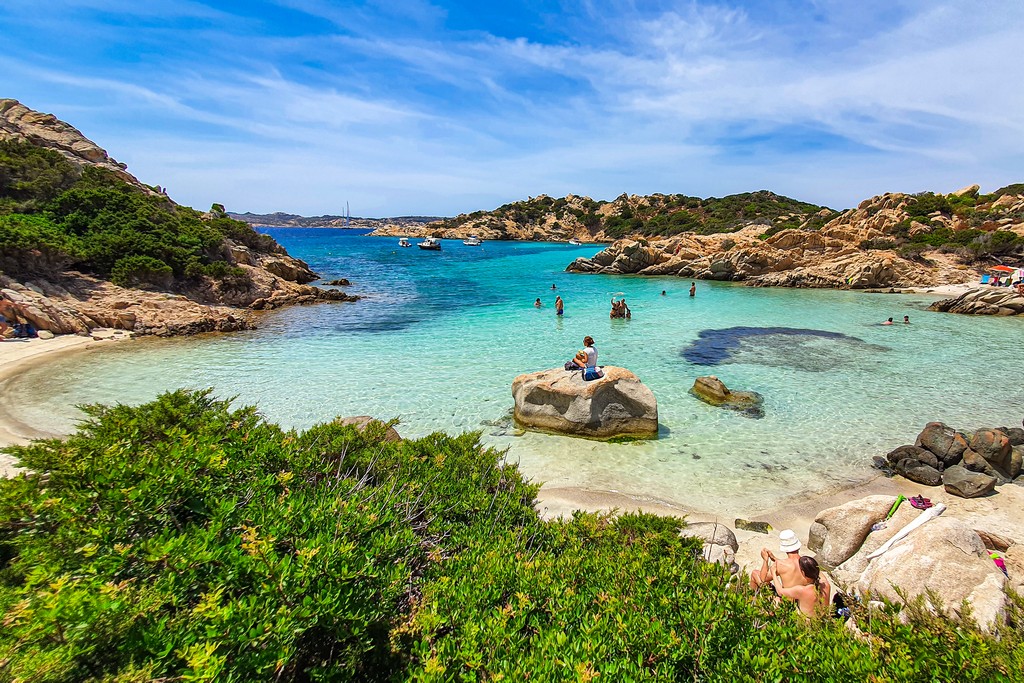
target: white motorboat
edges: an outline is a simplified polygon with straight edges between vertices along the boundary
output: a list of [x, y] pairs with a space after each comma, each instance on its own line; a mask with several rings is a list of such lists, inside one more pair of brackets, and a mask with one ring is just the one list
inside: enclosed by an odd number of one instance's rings
[[574, 237], [568, 240], [568, 243], [573, 246], [581, 246], [581, 241]]
[[483, 243], [481, 239], [477, 235], [473, 234], [463, 241], [463, 244], [467, 246], [481, 246]]
[[428, 250], [441, 250], [441, 245], [440, 240], [434, 237], [427, 237], [416, 245], [421, 249]]
[[403, 237], [399, 239], [399, 246], [402, 247], [411, 247], [412, 245], [407, 237]]

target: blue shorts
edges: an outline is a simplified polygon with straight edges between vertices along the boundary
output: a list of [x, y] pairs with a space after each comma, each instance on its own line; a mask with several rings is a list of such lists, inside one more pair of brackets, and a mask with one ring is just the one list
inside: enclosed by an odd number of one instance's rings
[[556, 310], [556, 315], [561, 316], [563, 315], [563, 311], [562, 310], [558, 310], [557, 312]]

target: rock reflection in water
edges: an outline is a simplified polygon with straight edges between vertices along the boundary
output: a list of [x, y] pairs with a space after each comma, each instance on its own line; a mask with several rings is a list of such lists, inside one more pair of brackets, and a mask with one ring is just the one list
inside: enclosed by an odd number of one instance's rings
[[774, 367], [782, 367], [811, 372], [820, 372], [853, 362], [868, 353], [887, 351], [887, 347], [870, 344], [858, 338], [831, 331], [780, 327], [738, 327], [702, 330], [695, 341], [681, 352], [684, 359], [696, 365], [707, 366], [735, 363], [743, 363]]

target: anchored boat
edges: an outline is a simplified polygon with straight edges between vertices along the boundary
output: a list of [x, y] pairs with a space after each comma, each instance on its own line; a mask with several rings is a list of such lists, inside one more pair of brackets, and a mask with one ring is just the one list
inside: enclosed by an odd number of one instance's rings
[[428, 250], [441, 250], [441, 245], [440, 240], [434, 237], [428, 237], [416, 245], [421, 249]]

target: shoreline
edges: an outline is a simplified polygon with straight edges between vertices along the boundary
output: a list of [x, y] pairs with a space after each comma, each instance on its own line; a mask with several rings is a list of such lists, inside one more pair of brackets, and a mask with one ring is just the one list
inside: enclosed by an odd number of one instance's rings
[[[11, 339], [0, 342], [0, 448], [15, 445], [24, 445], [35, 439], [53, 438], [61, 435], [37, 429], [13, 417], [10, 407], [15, 401], [7, 389], [11, 381], [29, 369], [42, 365], [56, 357], [83, 353], [107, 346], [98, 342], [113, 342], [131, 338], [127, 336], [102, 340], [95, 339], [90, 336], [68, 335], [59, 335], [49, 339]], [[0, 476], [8, 477], [17, 472], [11, 456], [0, 452]]]
[[[540, 515], [547, 519], [572, 515], [575, 510], [590, 512], [639, 511], [660, 515], [683, 517], [692, 522], [719, 522], [733, 530], [741, 546], [735, 561], [748, 572], [760, 562], [759, 552], [762, 546], [772, 547], [777, 541], [778, 531], [791, 528], [806, 545], [810, 526], [821, 511], [868, 495], [922, 495], [948, 506], [947, 514], [961, 519], [973, 526], [1024, 543], [1024, 528], [1020, 523], [1024, 517], [1024, 486], [1009, 484], [1001, 486], [996, 494], [980, 498], [964, 499], [946, 493], [942, 487], [929, 487], [898, 477], [888, 478], [869, 467], [866, 455], [864, 480], [834, 486], [815, 492], [796, 492], [777, 505], [727, 515], [687, 506], [683, 502], [651, 499], [609, 491], [544, 485], [538, 493], [536, 507]], [[7, 390], [11, 381], [24, 372], [54, 359], [108, 347], [92, 337], [64, 335], [48, 340], [37, 339], [0, 342], [0, 447], [28, 444], [33, 439], [58, 437], [62, 435], [39, 430], [14, 418], [11, 408], [14, 401]], [[774, 529], [769, 535], [735, 529], [735, 520], [740, 517], [769, 523]], [[17, 473], [10, 455], [0, 454], [0, 476], [9, 477]], [[969, 285], [945, 285], [914, 294], [947, 294]]]

